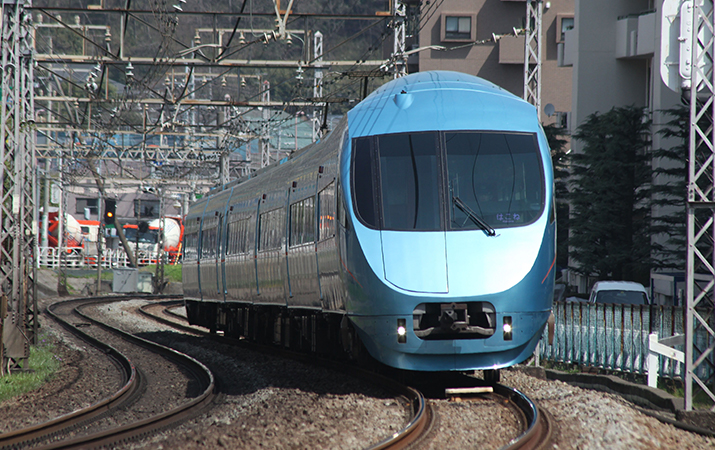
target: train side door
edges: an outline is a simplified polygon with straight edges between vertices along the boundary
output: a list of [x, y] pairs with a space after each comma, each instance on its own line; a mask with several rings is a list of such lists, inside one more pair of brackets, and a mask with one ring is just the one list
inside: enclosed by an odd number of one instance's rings
[[225, 301], [225, 294], [226, 290], [225, 279], [225, 253], [226, 249], [225, 226], [225, 215], [220, 213], [218, 217], [217, 234], [216, 270], [217, 276], [216, 278], [217, 282], [217, 286], [218, 298]]
[[290, 305], [317, 308], [321, 307], [318, 279], [318, 271], [316, 253], [316, 234], [317, 230], [316, 219], [316, 190], [315, 177], [305, 176], [293, 183], [289, 196], [288, 221], [288, 246], [287, 255], [290, 280]]

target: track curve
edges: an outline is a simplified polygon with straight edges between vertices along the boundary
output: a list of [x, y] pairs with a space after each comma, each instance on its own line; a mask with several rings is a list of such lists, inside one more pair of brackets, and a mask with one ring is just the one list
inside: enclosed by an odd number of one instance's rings
[[[149, 434], [156, 430], [179, 423], [203, 410], [214, 398], [215, 384], [213, 374], [200, 362], [189, 356], [164, 346], [132, 335], [94, 319], [79, 310], [84, 306], [125, 300], [128, 298], [106, 297], [89, 297], [62, 301], [52, 304], [47, 309], [48, 314], [64, 327], [77, 336], [106, 353], [116, 362], [122, 373], [123, 385], [115, 394], [88, 407], [47, 422], [0, 435], [0, 448], [23, 448], [33, 446], [50, 438], [57, 440], [42, 448], [70, 448], [104, 446]], [[164, 357], [187, 370], [196, 380], [203, 389], [200, 395], [179, 406], [148, 418], [80, 437], [62, 439], [78, 425], [91, 422], [101, 415], [131, 402], [140, 387], [138, 371], [130, 359], [109, 345], [102, 342], [79, 329], [89, 322], [119, 336], [123, 339]], [[75, 317], [75, 321], [61, 317], [60, 309], [65, 309], [64, 314]]]
[[[510, 441], [501, 450], [532, 450], [544, 448], [550, 441], [553, 428], [549, 415], [524, 394], [518, 390], [501, 384], [494, 384], [494, 393], [510, 402], [521, 414], [523, 421], [523, 433]], [[418, 389], [400, 384], [388, 377], [383, 377], [372, 372], [364, 371], [363, 377], [381, 377], [381, 383], [393, 383], [391, 389], [411, 399], [413, 407], [413, 417], [408, 425], [392, 436], [368, 448], [373, 449], [396, 449], [407, 448], [418, 442], [428, 432], [435, 415], [430, 403], [425, 400], [424, 396]], [[158, 315], [148, 311], [153, 308], [159, 308], [159, 304], [146, 305], [140, 308], [141, 313], [155, 320], [182, 330], [209, 336], [215, 336], [194, 326], [185, 325], [186, 318], [172, 310], [182, 302], [161, 302], [162, 315]], [[279, 353], [292, 357], [303, 358], [303, 354], [278, 350]], [[474, 378], [464, 376], [459, 383], [468, 383], [473, 382]], [[263, 350], [278, 351], [272, 347], [259, 346]], [[246, 341], [235, 341], [245, 345], [254, 346]], [[324, 364], [335, 365], [331, 360], [325, 360]], [[336, 370], [343, 370], [343, 367], [332, 367]], [[352, 367], [350, 372], [355, 372], [356, 368]]]
[[[422, 393], [418, 390], [400, 383], [390, 378], [352, 366], [348, 368], [331, 360], [319, 358], [314, 356], [251, 343], [221, 336], [221, 340], [227, 340], [251, 348], [306, 362], [316, 363], [332, 370], [357, 375], [408, 399], [411, 406], [412, 415], [405, 426], [387, 438], [369, 447], [370, 450], [401, 449], [406, 448], [418, 440], [429, 427], [434, 416], [430, 406]], [[182, 324], [163, 316], [152, 313], [149, 309], [158, 308], [158, 304], [148, 304], [139, 308], [140, 313], [155, 320], [178, 329], [211, 337], [216, 335], [193, 326]], [[186, 320], [185, 318], [170, 311], [172, 307], [176, 306], [181, 302], [160, 302], [163, 308], [161, 313], [179, 320]]]

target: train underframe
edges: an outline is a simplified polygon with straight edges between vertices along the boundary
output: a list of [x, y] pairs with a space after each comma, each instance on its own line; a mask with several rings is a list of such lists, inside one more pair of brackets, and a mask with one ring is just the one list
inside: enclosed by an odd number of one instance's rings
[[235, 338], [244, 338], [259, 344], [278, 345], [288, 349], [320, 355], [367, 361], [368, 353], [346, 315], [342, 313], [327, 313], [322, 311], [299, 308], [290, 308], [279, 305], [259, 305], [243, 303], [223, 303], [186, 300], [185, 304], [189, 323], [207, 328], [212, 332], [222, 331], [224, 335]]
[[[220, 331], [226, 336], [236, 338], [243, 338], [259, 344], [280, 346], [291, 350], [340, 359], [357, 361], [362, 368], [378, 363], [371, 357], [354, 326], [346, 314], [337, 312], [333, 313], [301, 308], [290, 308], [280, 305], [260, 305], [232, 302], [207, 302], [192, 300], [185, 300], [187, 315], [190, 324], [207, 328], [213, 333]], [[500, 369], [483, 370], [485, 382], [496, 383], [500, 378]]]

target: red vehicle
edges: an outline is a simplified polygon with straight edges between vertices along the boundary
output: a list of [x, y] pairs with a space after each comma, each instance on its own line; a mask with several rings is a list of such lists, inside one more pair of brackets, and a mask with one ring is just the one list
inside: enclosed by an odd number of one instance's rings
[[[65, 245], [69, 252], [76, 250], [81, 250], [84, 246], [84, 237], [80, 223], [72, 216], [68, 214], [66, 216], [66, 231], [67, 241]], [[58, 247], [59, 243], [59, 234], [60, 224], [58, 212], [50, 212], [48, 215], [48, 242], [50, 247]]]

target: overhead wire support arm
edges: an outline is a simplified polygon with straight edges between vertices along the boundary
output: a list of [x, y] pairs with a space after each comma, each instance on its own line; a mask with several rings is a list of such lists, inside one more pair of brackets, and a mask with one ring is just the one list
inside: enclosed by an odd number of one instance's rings
[[120, 58], [120, 55], [116, 55], [109, 50], [104, 46], [95, 42], [94, 41], [78, 31], [73, 27], [65, 23], [64, 22], [48, 12], [43, 8], [38, 8], [38, 12], [39, 11], [48, 17], [55, 21], [74, 34], [78, 36], [83, 40], [89, 43], [104, 53], [111, 56], [115, 60]]

